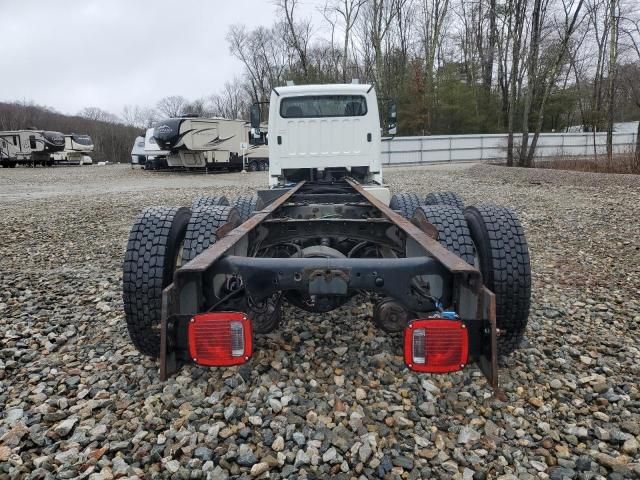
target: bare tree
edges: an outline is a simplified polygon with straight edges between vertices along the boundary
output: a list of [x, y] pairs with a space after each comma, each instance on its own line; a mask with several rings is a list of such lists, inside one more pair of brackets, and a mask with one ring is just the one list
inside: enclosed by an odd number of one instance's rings
[[307, 81], [310, 80], [308, 50], [312, 26], [310, 20], [306, 19], [299, 21], [294, 17], [296, 8], [299, 4], [299, 0], [276, 0], [275, 4], [285, 16], [285, 24], [284, 37], [288, 46], [296, 52], [302, 71], [303, 80]]
[[138, 105], [125, 105], [122, 110], [121, 117], [126, 125], [132, 126], [138, 128], [150, 128], [157, 120], [158, 114], [153, 108], [141, 107]]
[[78, 116], [88, 119], [98, 121], [110, 123], [121, 123], [120, 119], [115, 115], [111, 113], [97, 107], [86, 107], [78, 113]]
[[227, 40], [231, 53], [243, 63], [253, 101], [267, 101], [272, 88], [281, 84], [289, 61], [287, 48], [282, 38], [276, 32], [280, 27], [276, 25], [271, 28], [259, 27], [252, 31], [248, 31], [243, 25], [233, 25], [227, 35]]
[[393, 22], [394, 18], [397, 13], [397, 9], [395, 5], [398, 0], [370, 0], [361, 7], [361, 13], [360, 18], [363, 24], [363, 29], [366, 34], [365, 42], [370, 42], [373, 56], [373, 61], [371, 67], [375, 84], [378, 90], [383, 96], [387, 95], [386, 85], [384, 85], [384, 42]]
[[191, 115], [201, 117], [206, 116], [207, 112], [205, 105], [206, 99], [198, 99], [186, 103], [182, 109], [182, 115]]
[[616, 84], [618, 69], [618, 47], [619, 35], [620, 7], [619, 0], [609, 0], [609, 26], [610, 30], [609, 37], [609, 53], [608, 76], [607, 103], [608, 101], [607, 118], [607, 136], [606, 140], [607, 158], [610, 167], [613, 160], [613, 134], [615, 94]]
[[250, 102], [248, 102], [247, 88], [238, 77], [231, 82], [225, 82], [224, 88], [217, 94], [211, 96], [208, 101], [207, 108], [208, 112], [214, 116], [231, 119], [238, 119], [245, 118], [249, 108]]
[[348, 80], [349, 48], [353, 29], [360, 13], [360, 9], [366, 0], [334, 0], [330, 3], [325, 4], [325, 19], [328, 12], [334, 12], [340, 17], [344, 32], [342, 44], [342, 53], [341, 57], [342, 63], [342, 80], [346, 83]]
[[[635, 60], [623, 70], [622, 80], [630, 90], [633, 101], [640, 111], [640, 83], [638, 80], [640, 77], [640, 19], [623, 18], [625, 23], [622, 29], [621, 29], [628, 41], [627, 47], [632, 56]], [[639, 120], [636, 133], [635, 158], [635, 171], [640, 173], [640, 122]]]
[[442, 46], [444, 29], [448, 18], [450, 5], [449, 0], [424, 0], [421, 4], [418, 26], [420, 30], [419, 38], [422, 46], [422, 53], [424, 57], [425, 69], [425, 92], [427, 113], [426, 122], [427, 131], [432, 131], [433, 127], [433, 120], [434, 106], [436, 101], [435, 96], [435, 83], [437, 67], [436, 60], [438, 53]]
[[526, 18], [527, 4], [527, 0], [508, 0], [508, 36], [510, 37], [512, 46], [511, 55], [511, 66], [509, 80], [508, 122], [507, 166], [513, 166], [514, 154], [514, 128], [515, 114], [518, 96], [517, 93], [519, 73], [521, 66], [521, 50], [523, 43], [523, 31]]
[[563, 0], [563, 9], [564, 19], [559, 27], [558, 40], [555, 50], [555, 55], [552, 55], [551, 68], [545, 74], [547, 78], [546, 84], [544, 88], [537, 113], [537, 122], [535, 128], [535, 133], [528, 151], [524, 166], [532, 166], [538, 139], [542, 129], [545, 113], [545, 109], [553, 88], [554, 88], [562, 65], [565, 61], [568, 48], [574, 33], [577, 27], [584, 17], [582, 10], [584, 4], [584, 0]]
[[158, 101], [156, 107], [159, 112], [165, 116], [171, 118], [180, 116], [183, 112], [183, 110], [187, 103], [187, 101], [184, 97], [180, 96], [167, 96]]

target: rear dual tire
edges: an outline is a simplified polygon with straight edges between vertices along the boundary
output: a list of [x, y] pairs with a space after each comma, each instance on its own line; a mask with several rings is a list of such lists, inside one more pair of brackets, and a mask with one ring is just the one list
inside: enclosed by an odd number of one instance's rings
[[193, 200], [192, 205], [192, 209], [209, 206], [229, 206], [229, 200], [224, 196], [207, 196], [199, 195]]
[[484, 285], [495, 294], [496, 308], [496, 325], [500, 332], [498, 339], [498, 354], [508, 355], [518, 348], [522, 340], [528, 321], [530, 307], [531, 281], [530, 260], [527, 243], [522, 226], [512, 209], [494, 205], [478, 205], [469, 207], [464, 212], [476, 249], [478, 266], [482, 274]]
[[156, 359], [160, 353], [160, 329], [162, 306], [162, 292], [173, 280], [173, 275], [182, 255], [181, 248], [191, 214], [188, 208], [151, 207], [142, 211], [135, 221], [129, 236], [123, 267], [123, 300], [127, 326], [132, 343], [143, 354]]
[[264, 207], [264, 202], [257, 195], [249, 194], [244, 194], [239, 196], [234, 200], [233, 204], [238, 211], [241, 219], [241, 223], [243, 223], [250, 218], [255, 211], [260, 210]]
[[408, 219], [412, 218], [417, 208], [423, 205], [446, 205], [455, 207], [461, 210], [465, 208], [464, 202], [460, 196], [454, 192], [448, 191], [430, 193], [422, 200], [415, 192], [403, 192], [398, 194], [394, 194], [391, 198], [389, 206], [392, 210], [399, 212], [402, 216]]
[[499, 355], [504, 356], [508, 355], [518, 348], [524, 336], [529, 317], [531, 288], [531, 273], [528, 247], [523, 228], [516, 215], [510, 208], [493, 205], [481, 205], [467, 207], [464, 212], [455, 206], [445, 205], [419, 206], [414, 213], [415, 217], [429, 222], [437, 229], [439, 242], [450, 251], [480, 270], [484, 285], [495, 294], [496, 308], [496, 326], [500, 331], [497, 341]]
[[234, 207], [222, 205], [214, 205], [194, 208], [186, 230], [182, 257], [184, 262], [190, 261], [211, 246], [216, 243], [219, 238], [218, 233], [218, 229], [225, 224], [231, 224], [233, 229], [240, 224], [240, 216], [238, 212]]
[[395, 194], [390, 198], [389, 208], [401, 214], [405, 218], [410, 220], [413, 216], [415, 211], [422, 203], [418, 195], [412, 192], [404, 192]]
[[463, 200], [457, 193], [450, 191], [446, 191], [442, 192], [437, 192], [429, 193], [425, 198], [423, 203], [426, 205], [447, 205], [459, 208], [461, 210], [465, 209], [465, 205]]

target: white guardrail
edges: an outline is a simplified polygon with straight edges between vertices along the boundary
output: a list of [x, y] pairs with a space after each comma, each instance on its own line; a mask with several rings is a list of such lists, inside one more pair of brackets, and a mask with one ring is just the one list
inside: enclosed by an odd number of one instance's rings
[[[382, 144], [382, 161], [383, 165], [434, 163], [497, 160], [506, 159], [508, 134], [480, 134], [478, 135], [439, 135], [433, 136], [384, 138]], [[594, 133], [540, 133], [536, 149], [535, 157], [589, 156], [594, 154], [594, 141], [597, 154], [606, 154], [606, 132], [597, 132], [594, 139]], [[636, 133], [614, 133], [613, 139], [614, 153], [632, 152], [635, 147]], [[521, 141], [521, 134], [514, 134], [514, 143], [517, 147]]]

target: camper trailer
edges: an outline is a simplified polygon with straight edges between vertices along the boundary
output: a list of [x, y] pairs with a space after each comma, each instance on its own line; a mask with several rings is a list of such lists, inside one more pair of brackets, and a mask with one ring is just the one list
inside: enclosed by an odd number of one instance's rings
[[166, 159], [170, 152], [161, 149], [153, 135], [154, 135], [154, 128], [147, 128], [144, 140], [144, 149], [146, 158], [146, 162], [144, 166], [145, 169], [162, 169], [167, 168], [167, 163]]
[[83, 165], [89, 165], [94, 162], [89, 154], [94, 151], [94, 146], [93, 141], [89, 135], [81, 135], [73, 133], [69, 135], [64, 135], [65, 139], [65, 146], [64, 151], [51, 154], [52, 160], [56, 163], [74, 164]]
[[215, 118], [183, 117], [167, 119], [154, 126], [154, 136], [160, 148], [169, 152], [166, 161], [169, 168], [177, 168], [216, 170], [242, 170], [244, 166], [243, 161], [255, 169], [267, 170], [268, 166], [267, 132], [255, 133], [248, 123], [242, 120], [231, 120]]
[[65, 147], [65, 139], [63, 134], [58, 132], [30, 129], [28, 130], [0, 131], [0, 160], [3, 167], [14, 167], [19, 164], [24, 164], [48, 166], [54, 165], [50, 154], [63, 151]]
[[132, 148], [131, 155], [131, 164], [132, 168], [137, 165], [144, 167], [146, 163], [145, 142], [145, 137], [141, 136], [137, 136], [135, 140]]

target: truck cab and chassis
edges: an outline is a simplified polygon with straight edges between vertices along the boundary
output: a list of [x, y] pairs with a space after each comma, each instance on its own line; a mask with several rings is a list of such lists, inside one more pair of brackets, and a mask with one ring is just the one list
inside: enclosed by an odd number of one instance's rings
[[[253, 335], [272, 332], [280, 323], [284, 301], [307, 312], [327, 312], [345, 305], [354, 295], [366, 295], [374, 305], [372, 319], [382, 330], [400, 333], [406, 367], [416, 372], [448, 373], [475, 363], [495, 390], [498, 386], [498, 356], [511, 353], [519, 344], [528, 321], [531, 279], [528, 250], [522, 227], [513, 210], [492, 204], [466, 206], [455, 192], [433, 192], [423, 198], [405, 191], [392, 196], [383, 182], [380, 154], [381, 130], [376, 92], [369, 84], [280, 86], [272, 91], [269, 110], [269, 187], [252, 195], [241, 195], [232, 202], [221, 196], [197, 197], [191, 207], [148, 207], [137, 217], [130, 234], [123, 266], [123, 293], [127, 325], [132, 342], [143, 354], [160, 359], [160, 378], [165, 379], [187, 364], [222, 367], [250, 362], [253, 351]], [[385, 105], [384, 126], [394, 133], [396, 108], [391, 102]], [[252, 124], [259, 129], [260, 105], [253, 105]]]

